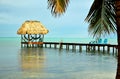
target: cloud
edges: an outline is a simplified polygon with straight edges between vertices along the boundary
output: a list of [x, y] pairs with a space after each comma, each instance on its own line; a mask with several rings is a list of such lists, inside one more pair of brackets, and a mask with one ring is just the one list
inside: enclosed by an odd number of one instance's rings
[[[65, 36], [65, 37], [68, 36], [70, 37], [72, 35], [76, 37], [78, 36], [82, 36], [83, 34], [81, 33], [85, 33], [84, 34], [85, 37], [88, 33], [87, 32], [87, 26], [88, 25], [84, 24], [84, 19], [87, 14], [88, 9], [90, 6], [91, 2], [94, 2], [91, 0], [70, 0], [70, 5], [69, 5], [67, 10], [65, 14], [64, 15], [59, 17], [60, 18], [56, 18], [52, 16], [50, 10], [47, 9], [47, 0], [1, 0], [0, 3], [0, 26], [7, 28], [10, 27], [7, 25], [12, 25], [10, 26], [15, 28], [10, 28], [8, 29], [12, 29], [12, 34], [15, 29], [15, 33], [18, 27], [19, 28], [22, 24], [24, 21], [29, 20], [38, 20], [42, 22], [50, 31], [48, 35], [47, 36]], [[1, 31], [0, 33], [1, 35]], [[5, 25], [2, 25], [3, 24]]]
[[[1, 0], [0, 3], [0, 4], [5, 5], [7, 5], [17, 7], [30, 7], [30, 6], [34, 7], [36, 3], [38, 6], [39, 3], [43, 1], [44, 2], [44, 0]], [[44, 4], [45, 4], [46, 3], [44, 3]]]
[[[43, 0], [1, 0], [0, 3], [0, 17], [5, 19], [1, 19], [0, 22], [0, 23], [4, 22], [2, 23], [6, 23], [8, 24], [14, 22], [12, 23], [16, 23], [31, 19], [39, 19], [39, 18], [44, 16], [44, 18], [48, 17], [46, 16], [47, 10], [47, 1]], [[11, 20], [7, 22], [5, 20]]]

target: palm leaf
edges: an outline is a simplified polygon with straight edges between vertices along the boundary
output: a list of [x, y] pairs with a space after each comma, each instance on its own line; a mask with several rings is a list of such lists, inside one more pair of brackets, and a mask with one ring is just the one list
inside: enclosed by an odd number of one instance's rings
[[98, 38], [107, 34], [110, 34], [111, 32], [115, 33], [116, 31], [116, 24], [115, 15], [115, 11], [114, 4], [112, 0], [94, 0], [94, 1], [86, 18], [85, 17], [85, 22], [86, 20], [89, 24], [88, 32], [92, 35], [94, 36], [92, 37], [96, 37]]
[[65, 12], [69, 2], [69, 0], [48, 0], [48, 9], [52, 9], [51, 10], [52, 15], [56, 16], [60, 16], [61, 15]]

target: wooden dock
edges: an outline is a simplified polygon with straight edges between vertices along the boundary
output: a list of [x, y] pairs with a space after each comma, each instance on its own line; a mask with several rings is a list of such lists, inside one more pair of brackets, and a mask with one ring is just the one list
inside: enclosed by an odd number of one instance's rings
[[48, 48], [46, 47], [52, 48], [56, 48], [70, 50], [70, 49], [74, 50], [78, 50], [77, 49], [81, 52], [84, 47], [86, 51], [103, 51], [104, 52], [105, 51], [110, 52], [112, 49], [113, 54], [114, 53], [118, 51], [117, 49], [117, 45], [107, 44], [91, 44], [85, 43], [87, 44], [83, 43], [85, 44], [81, 43], [70, 43], [56, 42], [43, 42], [43, 47]]
[[117, 49], [117, 45], [107, 44], [95, 44], [81, 43], [70, 43], [56, 42], [21, 42], [21, 47], [42, 47], [49, 48], [53, 48], [57, 49], [55, 48], [61, 49], [72, 50], [70, 49], [75, 50], [79, 50], [79, 52], [82, 52], [82, 50], [86, 50], [86, 52], [91, 51], [101, 51], [105, 52], [105, 51], [109, 52], [113, 52], [114, 53], [118, 51]]

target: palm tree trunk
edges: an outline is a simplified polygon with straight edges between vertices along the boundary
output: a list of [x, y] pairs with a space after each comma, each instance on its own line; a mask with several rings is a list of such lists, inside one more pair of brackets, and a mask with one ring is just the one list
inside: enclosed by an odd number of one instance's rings
[[120, 1], [118, 0], [115, 1], [116, 12], [116, 16], [117, 28], [117, 32], [118, 40], [117, 38], [118, 42], [118, 61], [117, 68], [116, 79], [120, 79]]

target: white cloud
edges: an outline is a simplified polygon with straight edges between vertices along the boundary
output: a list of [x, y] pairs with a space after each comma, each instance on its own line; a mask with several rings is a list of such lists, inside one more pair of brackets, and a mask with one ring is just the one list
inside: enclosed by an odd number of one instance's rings
[[[40, 4], [41, 5], [48, 3], [47, 2], [46, 0], [46, 3], [45, 2], [45, 0], [1, 0], [0, 3], [0, 4], [5, 5], [7, 5], [17, 7], [25, 7], [29, 6], [30, 8], [30, 6], [34, 7], [36, 5]], [[42, 4], [42, 2], [43, 2], [43, 3]]]
[[[42, 22], [50, 31], [50, 33], [46, 36], [63, 36], [64, 33], [65, 35], [70, 37], [72, 35], [76, 37], [82, 35], [82, 31], [84, 34], [84, 36], [87, 36], [87, 28], [86, 30], [87, 25], [83, 23], [84, 21], [85, 16], [87, 15], [87, 11], [90, 5], [93, 0], [71, 0], [67, 10], [65, 14], [62, 16], [58, 18], [53, 17], [50, 12], [51, 11], [47, 9], [47, 0], [1, 0], [0, 3], [0, 24], [13, 24], [13, 27], [15, 27], [19, 26], [26, 20], [38, 20]], [[75, 30], [71, 28], [74, 27], [79, 29], [77, 30]], [[74, 33], [74, 34], [71, 33], [71, 29]], [[14, 30], [16, 30], [17, 29], [11, 28]], [[5, 26], [6, 28], [9, 26]], [[66, 31], [64, 30], [67, 29]]]

